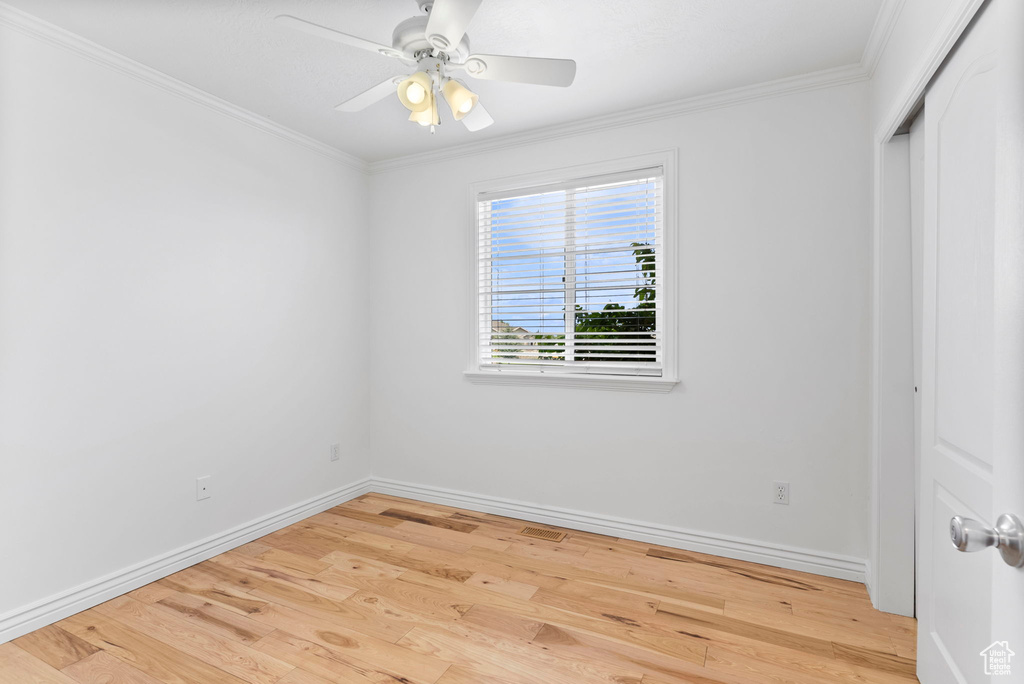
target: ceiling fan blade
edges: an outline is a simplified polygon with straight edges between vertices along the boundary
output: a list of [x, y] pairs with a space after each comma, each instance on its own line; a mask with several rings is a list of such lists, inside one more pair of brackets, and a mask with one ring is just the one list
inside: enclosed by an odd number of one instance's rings
[[281, 15], [276, 17], [276, 21], [279, 25], [332, 41], [374, 52], [387, 56], [409, 61], [409, 57], [391, 47], [344, 33], [288, 15]]
[[335, 107], [336, 110], [342, 112], [357, 112], [362, 110], [396, 92], [396, 83], [394, 78], [390, 78], [359, 94], [340, 104]]
[[470, 132], [476, 132], [493, 124], [494, 120], [486, 111], [482, 105], [478, 103], [462, 120], [462, 122]]
[[481, 79], [554, 86], [567, 87], [573, 83], [576, 71], [576, 63], [572, 60], [479, 54], [470, 56], [462, 66], [470, 76]]
[[462, 40], [471, 21], [481, 4], [482, 0], [435, 0], [430, 10], [429, 17], [425, 32], [427, 39], [435, 48], [442, 50], [448, 50], [456, 48]]

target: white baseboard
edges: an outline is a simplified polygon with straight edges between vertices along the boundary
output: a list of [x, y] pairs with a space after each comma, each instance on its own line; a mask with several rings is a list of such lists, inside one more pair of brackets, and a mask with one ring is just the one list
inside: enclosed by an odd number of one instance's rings
[[867, 563], [863, 559], [626, 519], [429, 486], [370, 477], [170, 552], [0, 615], [0, 644], [99, 604], [371, 491], [511, 517], [616, 537], [624, 538], [865, 583], [868, 571]]
[[289, 507], [207, 538], [28, 605], [0, 615], [0, 644], [82, 611], [207, 559], [352, 499], [370, 491], [370, 478], [357, 482]]
[[716, 534], [524, 502], [513, 500], [379, 478], [370, 478], [369, 489], [375, 492], [506, 516], [541, 523], [694, 551], [858, 582], [865, 582], [868, 564], [864, 559]]

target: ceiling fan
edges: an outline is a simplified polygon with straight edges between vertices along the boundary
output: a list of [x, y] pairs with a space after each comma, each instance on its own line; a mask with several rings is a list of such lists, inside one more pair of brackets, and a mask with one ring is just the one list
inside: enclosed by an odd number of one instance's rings
[[476, 94], [450, 74], [460, 72], [479, 79], [564, 87], [572, 85], [577, 66], [573, 60], [538, 58], [471, 53], [466, 30], [483, 0], [416, 0], [424, 14], [403, 21], [394, 29], [391, 47], [353, 36], [288, 15], [277, 16], [276, 21], [283, 26], [351, 46], [372, 51], [398, 60], [414, 73], [390, 78], [337, 106], [337, 111], [348, 112], [360, 111], [395, 92], [405, 107], [411, 111], [410, 120], [432, 129], [439, 124], [438, 97], [443, 96], [451, 109], [454, 120], [461, 121], [469, 131], [478, 131], [492, 124], [493, 120], [480, 103]]

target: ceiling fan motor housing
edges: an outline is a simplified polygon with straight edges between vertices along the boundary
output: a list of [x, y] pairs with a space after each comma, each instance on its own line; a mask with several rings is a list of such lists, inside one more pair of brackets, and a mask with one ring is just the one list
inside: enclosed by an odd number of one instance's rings
[[[392, 44], [395, 50], [407, 54], [414, 54], [426, 50], [433, 54], [438, 50], [426, 37], [426, 27], [429, 19], [427, 15], [408, 18], [397, 25], [394, 31]], [[461, 63], [469, 56], [470, 50], [468, 36], [464, 36], [457, 46], [443, 50], [449, 61]], [[424, 3], [428, 5], [433, 3]]]

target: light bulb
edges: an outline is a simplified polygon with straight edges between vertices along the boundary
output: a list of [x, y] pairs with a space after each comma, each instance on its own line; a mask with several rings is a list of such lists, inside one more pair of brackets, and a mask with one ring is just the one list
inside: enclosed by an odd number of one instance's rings
[[463, 113], [467, 113], [473, 108], [474, 104], [472, 100], [468, 99], [462, 103], [462, 104], [459, 108], [459, 112]]
[[418, 83], [414, 83], [409, 85], [406, 91], [406, 97], [411, 103], [416, 104], [422, 103], [427, 91]]
[[425, 72], [420, 71], [410, 76], [398, 85], [397, 94], [403, 105], [412, 112], [421, 112], [431, 107], [430, 96], [433, 85], [432, 77]]

